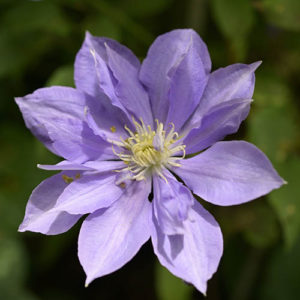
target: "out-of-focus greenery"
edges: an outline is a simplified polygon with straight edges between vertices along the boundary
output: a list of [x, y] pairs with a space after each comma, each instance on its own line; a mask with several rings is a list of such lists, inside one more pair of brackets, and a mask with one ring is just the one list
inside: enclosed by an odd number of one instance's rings
[[73, 85], [73, 62], [87, 29], [94, 35], [111, 37], [131, 48], [141, 60], [145, 57], [148, 47], [156, 36], [172, 29], [190, 27], [199, 32], [207, 44], [212, 58], [214, 69], [236, 62], [248, 63], [263, 59], [263, 63], [257, 71], [257, 79], [252, 110], [247, 120], [243, 124], [239, 133], [229, 139], [245, 139], [254, 143], [266, 153], [278, 171], [288, 184], [267, 196], [244, 205], [232, 207], [217, 207], [203, 203], [215, 216], [222, 228], [224, 235], [225, 251], [218, 271], [209, 283], [207, 299], [251, 300], [292, 300], [300, 298], [300, 141], [299, 137], [300, 53], [300, 0], [294, 0], [120, 0], [48, 0], [40, 1], [18, 0], [0, 0], [0, 236], [0, 300], [133, 299], [186, 300], [203, 298], [194, 288], [173, 277], [162, 267], [158, 265], [149, 242], [127, 266], [115, 273], [95, 281], [88, 289], [84, 289], [84, 274], [76, 256], [76, 240], [80, 224], [67, 233], [59, 236], [44, 236], [32, 233], [18, 233], [17, 228], [23, 217], [26, 202], [33, 188], [51, 173], [36, 168], [37, 163], [57, 163], [59, 159], [50, 153], [26, 129], [13, 97], [28, 94], [40, 87], [55, 85]]

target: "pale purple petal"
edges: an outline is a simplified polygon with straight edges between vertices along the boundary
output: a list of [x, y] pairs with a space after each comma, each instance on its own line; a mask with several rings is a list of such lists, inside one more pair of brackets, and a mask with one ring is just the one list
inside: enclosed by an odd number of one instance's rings
[[162, 265], [166, 267], [171, 273], [187, 282], [192, 284], [201, 292], [205, 295], [207, 287], [207, 282], [216, 271], [223, 251], [223, 243], [222, 234], [218, 224], [212, 216], [196, 201], [191, 209], [189, 217], [184, 223], [185, 232], [181, 235], [165, 235], [153, 217], [153, 227], [151, 235], [154, 251]]
[[93, 169], [99, 172], [103, 172], [113, 170], [118, 170], [123, 168], [126, 167], [125, 163], [122, 161], [104, 161], [100, 160], [98, 161], [89, 161], [84, 163], [84, 166], [88, 168]]
[[184, 231], [183, 223], [188, 217], [188, 213], [190, 208], [193, 204], [194, 200], [190, 192], [182, 183], [178, 182], [174, 176], [169, 172], [165, 170], [164, 175], [168, 182], [167, 182], [162, 178], [157, 175], [153, 177], [153, 188], [154, 192], [153, 205], [153, 209], [159, 226], [163, 233], [168, 235], [183, 233]]
[[112, 73], [107, 64], [107, 60], [108, 60], [104, 43], [109, 44], [112, 48], [117, 49], [120, 54], [135, 67], [138, 68], [140, 64], [138, 60], [129, 49], [115, 41], [107, 38], [99, 38], [92, 36], [88, 31], [86, 34], [85, 39], [81, 48], [76, 56], [74, 73], [76, 88], [92, 96], [96, 97], [103, 92], [112, 100], [114, 104], [118, 106], [120, 104], [116, 98], [114, 87], [115, 82]]
[[[176, 89], [186, 98], [189, 93], [193, 93], [193, 89], [197, 89], [194, 85], [201, 78], [202, 68], [204, 67], [206, 73], [210, 73], [211, 63], [208, 51], [206, 46], [196, 32], [190, 29], [184, 29], [182, 30], [174, 30], [158, 37], [151, 46], [141, 68], [140, 79], [146, 87], [149, 93], [154, 117], [162, 122], [166, 121], [169, 108], [169, 101], [168, 97], [171, 84], [171, 79], [174, 74], [176, 81], [191, 71], [196, 73], [197, 77], [188, 83], [189, 91], [184, 91], [185, 84], [179, 85], [178, 90], [174, 81], [172, 94], [176, 102], [180, 101], [174, 93]], [[195, 57], [197, 57], [196, 61], [201, 70], [190, 70], [191, 63], [195, 61]], [[195, 99], [196, 95], [193, 95], [192, 104]], [[189, 111], [194, 104], [189, 106]], [[176, 74], [177, 66], [180, 66]], [[187, 99], [182, 99], [183, 103]], [[187, 52], [191, 49], [191, 53]], [[198, 89], [195, 93], [199, 93]], [[200, 94], [201, 96], [201, 87]]]
[[192, 158], [180, 161], [182, 167], [174, 168], [174, 172], [181, 177], [187, 186], [196, 194], [205, 200], [218, 205], [233, 205], [243, 203], [254, 199], [264, 195], [275, 189], [279, 188], [284, 182], [279, 176], [266, 156], [257, 148], [252, 144], [242, 141], [231, 141], [229, 142], [219, 142], [200, 154]]
[[82, 164], [78, 164], [71, 162], [67, 161], [63, 161], [55, 165], [47, 165], [37, 164], [38, 168], [45, 170], [72, 170], [91, 171], [104, 172], [114, 170], [118, 170], [123, 168], [126, 166], [123, 161], [111, 161], [99, 160], [97, 161], [88, 161]]
[[75, 67], [75, 81], [77, 88], [84, 91], [90, 95], [96, 98], [102, 90], [111, 100], [113, 105], [117, 106], [127, 113], [128, 117], [134, 116], [137, 118], [143, 117], [144, 121], [152, 125], [152, 116], [149, 102], [147, 94], [140, 82], [138, 80], [138, 72], [140, 67], [140, 63], [133, 53], [126, 47], [111, 39], [94, 37], [87, 32], [84, 43], [76, 58]]
[[87, 97], [87, 103], [88, 107], [86, 110], [86, 120], [89, 126], [97, 136], [98, 135], [106, 141], [117, 140], [121, 137], [125, 139], [128, 137], [128, 133], [123, 126], [127, 125], [131, 129], [131, 123], [122, 110], [116, 106], [112, 105], [109, 99], [103, 94], [97, 98], [93, 98]]
[[[182, 56], [173, 68], [169, 71], [168, 76], [170, 79], [169, 102], [169, 109], [166, 123], [174, 123], [177, 132], [182, 126], [189, 117], [199, 103], [208, 80], [208, 74], [205, 68], [197, 42], [194, 42], [195, 36], [191, 34], [191, 38], [187, 45], [186, 53]], [[200, 39], [197, 35], [196, 39]]]
[[79, 164], [68, 161], [65, 160], [60, 162], [55, 165], [51, 165], [37, 164], [38, 168], [45, 170], [92, 170], [94, 169], [80, 164]]
[[99, 136], [95, 135], [91, 128], [87, 124], [86, 122], [76, 119], [59, 118], [57, 119], [52, 119], [48, 126], [49, 135], [53, 142], [53, 148], [62, 156], [68, 160], [78, 163], [82, 163], [86, 161], [99, 159], [103, 160], [108, 159], [114, 159], [115, 157], [114, 153], [113, 153], [111, 144], [105, 141]]
[[43, 88], [38, 90], [33, 93], [22, 98], [15, 98], [22, 112], [26, 125], [33, 133], [39, 139], [54, 153], [63, 157], [68, 160], [72, 160], [79, 163], [88, 160], [101, 158], [106, 159], [114, 157], [110, 144], [106, 142], [94, 134], [84, 121], [84, 113], [86, 101], [84, 94], [72, 88], [60, 87], [53, 87], [49, 88]]
[[144, 122], [148, 125], [153, 126], [153, 118], [149, 100], [148, 95], [146, 91], [140, 82], [138, 78], [138, 74], [140, 66], [137, 67], [132, 64], [125, 58], [121, 54], [115, 47], [111, 47], [109, 44], [105, 44], [106, 49], [108, 58], [108, 62], [109, 66], [112, 71], [115, 78], [116, 78], [117, 82], [115, 86], [115, 92], [123, 106], [130, 112], [130, 115], [134, 116], [138, 119], [142, 118]]
[[223, 139], [226, 135], [231, 134], [236, 132], [240, 126], [241, 122], [246, 118], [248, 114], [250, 109], [251, 99], [234, 99], [234, 100], [223, 102], [215, 106], [202, 118], [200, 127], [192, 129], [184, 139], [183, 143], [186, 145], [186, 153], [189, 154], [198, 152], [210, 146], [216, 142]]
[[242, 64], [235, 64], [228, 66], [225, 68], [221, 68], [213, 72], [210, 77], [206, 88], [200, 103], [199, 108], [202, 112], [207, 111], [213, 106], [219, 103], [230, 100], [235, 99], [251, 99], [253, 95], [254, 88], [255, 82], [255, 77], [254, 73], [261, 63], [261, 61], [248, 65]]
[[115, 271], [131, 260], [141, 247], [150, 238], [150, 225], [151, 205], [147, 198], [151, 188], [151, 182], [147, 181], [133, 182], [125, 191], [123, 197], [118, 200], [109, 209], [102, 209], [90, 215], [83, 223], [79, 234], [78, 251], [79, 259], [87, 275], [86, 283], [87, 285], [96, 278], [110, 273]]
[[38, 232], [50, 235], [59, 234], [68, 230], [77, 222], [81, 215], [72, 215], [65, 212], [52, 210], [56, 207], [57, 200], [64, 190], [68, 185], [62, 176], [68, 176], [67, 178], [75, 177], [75, 172], [68, 172], [63, 172], [55, 175], [45, 180], [34, 189], [27, 204], [24, 220], [23, 221], [19, 228], [20, 232], [29, 231]]
[[214, 71], [210, 76], [201, 100], [193, 115], [187, 123], [185, 129], [191, 130], [193, 128], [197, 128], [200, 126], [203, 116], [213, 109], [213, 107], [227, 101], [235, 99], [251, 99], [253, 95], [255, 80], [255, 71], [261, 63], [260, 61], [249, 65], [241, 64], [234, 64]]
[[110, 172], [98, 173], [85, 173], [82, 177], [75, 180], [65, 189], [58, 199], [55, 209], [61, 211], [65, 211], [71, 214], [85, 214], [94, 212], [98, 209], [108, 207], [118, 199], [124, 192], [124, 188], [116, 184], [116, 173], [111, 171]]
[[37, 90], [33, 93], [21, 98], [21, 97], [15, 99], [22, 113], [26, 125], [38, 139], [44, 143], [51, 151], [59, 155], [53, 148], [52, 144], [53, 142], [49, 136], [47, 124], [53, 119], [64, 118], [71, 118], [82, 119], [84, 111], [85, 99], [81, 93], [72, 88], [64, 87], [52, 87], [50, 88], [42, 88]]

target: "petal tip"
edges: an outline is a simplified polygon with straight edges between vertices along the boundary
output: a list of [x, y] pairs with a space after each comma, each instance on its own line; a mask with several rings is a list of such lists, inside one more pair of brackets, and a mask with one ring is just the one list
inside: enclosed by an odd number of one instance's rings
[[251, 69], [252, 72], [256, 71], [256, 70], [262, 63], [261, 59], [260, 61], [255, 62], [249, 65]]
[[25, 232], [26, 230], [26, 224], [25, 226], [22, 222], [22, 225], [21, 223], [17, 231], [20, 232]]
[[93, 36], [87, 29], [85, 32], [85, 38], [89, 38], [93, 37]]
[[91, 285], [89, 284], [96, 278], [87, 275], [85, 283], [84, 287], [85, 285], [85, 288], [87, 288]]

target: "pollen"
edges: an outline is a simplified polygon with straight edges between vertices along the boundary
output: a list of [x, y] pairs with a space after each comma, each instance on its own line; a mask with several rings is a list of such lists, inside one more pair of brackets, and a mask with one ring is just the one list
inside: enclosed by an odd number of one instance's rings
[[73, 182], [74, 179], [73, 178], [68, 176], [64, 174], [63, 173], [62, 177], [65, 182], [65, 183], [69, 184]]
[[120, 187], [124, 189], [126, 187], [126, 183], [125, 182], [121, 182], [119, 185]]
[[[141, 118], [139, 123], [133, 118], [133, 123], [135, 127], [134, 132], [125, 125], [125, 129], [129, 136], [125, 139], [121, 138], [117, 141], [111, 140], [114, 154], [122, 160], [126, 166], [123, 169], [116, 171], [121, 173], [120, 179], [115, 184], [119, 184], [129, 179], [134, 180], [143, 180], [152, 174], [155, 173], [167, 181], [163, 173], [163, 168], [169, 168], [173, 166], [179, 167], [180, 165], [179, 161], [185, 157], [185, 145], [182, 144], [181, 139], [175, 129], [174, 123], [170, 123], [167, 129], [165, 128], [163, 124], [156, 120], [156, 130], [153, 130], [149, 124], [147, 127]], [[118, 150], [114, 149], [117, 145]]]
[[115, 126], [111, 126], [110, 129], [112, 133], [115, 133], [116, 131], [116, 127]]

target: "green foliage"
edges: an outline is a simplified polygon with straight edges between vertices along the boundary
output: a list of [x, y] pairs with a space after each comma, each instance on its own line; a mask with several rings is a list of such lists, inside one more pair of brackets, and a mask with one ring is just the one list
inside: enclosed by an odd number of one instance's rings
[[300, 240], [298, 235], [296, 242], [290, 251], [288, 253], [283, 247], [279, 247], [273, 254], [269, 259], [268, 268], [266, 268], [265, 277], [264, 275], [263, 279], [264, 284], [262, 286], [259, 299], [264, 300], [292, 300], [297, 299], [300, 294], [299, 276], [300, 262]]
[[173, 0], [153, 0], [149, 1], [139, 0], [122, 0], [124, 1], [120, 1], [120, 6], [130, 14], [133, 15], [140, 17], [145, 17], [159, 13], [160, 13], [168, 7]]
[[277, 191], [273, 191], [269, 197], [269, 201], [277, 213], [282, 224], [286, 242], [289, 247], [293, 244], [300, 232], [300, 192], [299, 188], [300, 184], [299, 174], [300, 170], [300, 157], [295, 155], [298, 145], [299, 128], [296, 122], [296, 117], [295, 113], [297, 109], [294, 105], [292, 97], [287, 86], [284, 81], [268, 72], [257, 77], [257, 82], [256, 91], [254, 96], [256, 105], [249, 119], [249, 139], [265, 152], [272, 161], [279, 173], [288, 183], [288, 184]]
[[103, 36], [111, 38], [116, 40], [120, 40], [122, 38], [121, 29], [119, 25], [114, 22], [109, 18], [106, 17], [100, 18], [98, 16], [94, 16], [89, 18], [83, 27], [92, 34], [98, 36]]
[[276, 217], [271, 209], [263, 203], [258, 203], [249, 211], [252, 213], [252, 217], [251, 222], [243, 232], [245, 237], [249, 244], [256, 248], [261, 248], [261, 249], [269, 247], [274, 245], [278, 241], [279, 233]]
[[290, 30], [294, 30], [299, 31], [300, 29], [300, 1], [296, 0], [262, 0], [262, 9], [268, 20], [273, 24], [284, 29]]
[[233, 53], [236, 59], [242, 59], [245, 57], [247, 48], [247, 37], [252, 27], [254, 20], [254, 13], [251, 4], [250, 0], [211, 0], [213, 15], [215, 19], [216, 24], [218, 25], [219, 29], [227, 39], [229, 39], [231, 43]]
[[24, 289], [24, 282], [27, 275], [26, 269], [28, 260], [27, 254], [21, 241], [17, 239], [13, 238], [9, 238], [3, 239], [3, 235], [0, 239], [0, 282], [1, 298], [7, 300], [36, 300], [36, 298]]
[[269, 201], [273, 206], [277, 213], [282, 224], [286, 242], [287, 247], [291, 247], [297, 240], [299, 236], [300, 230], [300, 190], [299, 188], [300, 184], [300, 180], [299, 176], [300, 172], [300, 157], [290, 156], [286, 161], [278, 166], [278, 170], [283, 177], [287, 181], [287, 185], [278, 190], [274, 191], [270, 196]]
[[0, 24], [0, 78], [7, 74], [12, 75], [20, 72], [50, 47], [54, 38], [61, 38], [67, 35], [70, 30], [70, 26], [66, 21], [60, 9], [52, 3], [48, 1], [42, 2], [20, 1], [18, 4], [8, 9], [1, 19]]
[[69, 32], [70, 28], [58, 6], [57, 6], [50, 1], [38, 2], [35, 3], [31, 1], [21, 1], [20, 4], [14, 7], [7, 11], [2, 20], [2, 24], [8, 28], [10, 32], [15, 34], [26, 33], [36, 31], [58, 34], [62, 36], [66, 36]]
[[53, 73], [49, 79], [46, 84], [46, 86], [67, 86], [74, 87], [74, 81], [73, 76], [74, 70], [73, 65], [67, 65], [59, 68]]
[[155, 266], [155, 270], [156, 288], [158, 296], [158, 300], [178, 300], [187, 299], [185, 300], [191, 299], [191, 294], [193, 290], [192, 287], [185, 283], [180, 279], [171, 274], [167, 269], [162, 266], [157, 262]]

